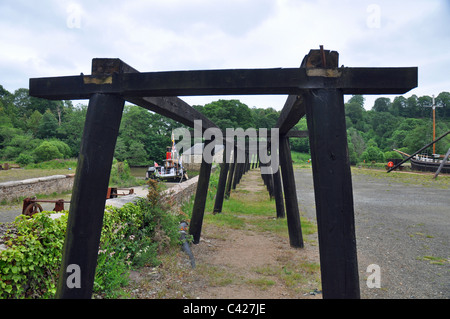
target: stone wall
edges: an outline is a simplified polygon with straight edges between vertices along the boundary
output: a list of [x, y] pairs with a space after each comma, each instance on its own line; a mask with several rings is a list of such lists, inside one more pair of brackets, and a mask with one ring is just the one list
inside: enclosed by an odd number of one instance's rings
[[[169, 200], [173, 206], [181, 206], [184, 202], [190, 200], [191, 196], [195, 194], [198, 182], [198, 176], [195, 177], [181, 183], [174, 185], [168, 189], [164, 191], [164, 195], [167, 195]], [[140, 193], [136, 191], [133, 195], [120, 196], [116, 198], [106, 199], [106, 205], [110, 205], [116, 207], [122, 207], [125, 203], [136, 202], [139, 198], [146, 197], [147, 192]]]
[[173, 204], [178, 206], [183, 204], [184, 202], [190, 200], [191, 196], [195, 194], [198, 182], [198, 176], [195, 177], [181, 183], [179, 183], [170, 188], [165, 191], [166, 194], [168, 194], [170, 199], [173, 203]]
[[8, 202], [23, 197], [31, 197], [37, 194], [51, 194], [55, 192], [58, 193], [64, 192], [72, 189], [74, 180], [74, 173], [69, 175], [56, 175], [23, 180], [0, 183], [0, 202], [4, 201]]

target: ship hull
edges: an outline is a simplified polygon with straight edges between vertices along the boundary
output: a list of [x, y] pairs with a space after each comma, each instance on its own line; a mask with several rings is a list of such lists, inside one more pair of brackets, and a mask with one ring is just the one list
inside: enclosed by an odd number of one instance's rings
[[[421, 161], [414, 159], [411, 158], [410, 161], [412, 170], [421, 171], [432, 172], [436, 172], [439, 167], [441, 163], [439, 162], [431, 162]], [[450, 163], [446, 163], [443, 167], [441, 171], [441, 173], [445, 173], [449, 174], [450, 172]]]

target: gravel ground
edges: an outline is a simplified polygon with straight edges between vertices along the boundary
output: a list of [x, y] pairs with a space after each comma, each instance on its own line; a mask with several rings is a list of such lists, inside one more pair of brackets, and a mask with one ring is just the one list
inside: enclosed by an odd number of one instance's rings
[[[355, 222], [357, 242], [361, 298], [374, 299], [446, 299], [450, 298], [450, 261], [449, 256], [450, 230], [450, 190], [429, 186], [419, 186], [389, 179], [372, 176], [357, 168], [353, 172], [353, 187], [355, 211]], [[297, 191], [300, 208], [305, 216], [315, 220], [315, 206], [311, 169], [297, 169], [296, 173]], [[366, 271], [370, 264], [379, 264], [381, 272], [381, 288], [368, 288], [366, 280], [370, 273]]]

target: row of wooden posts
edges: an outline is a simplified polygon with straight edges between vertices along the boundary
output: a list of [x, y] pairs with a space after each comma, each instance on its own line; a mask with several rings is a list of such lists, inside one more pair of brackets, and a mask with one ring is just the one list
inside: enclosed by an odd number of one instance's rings
[[[291, 128], [306, 114], [311, 153], [318, 230], [323, 298], [360, 298], [359, 280], [357, 263], [353, 200], [350, 166], [348, 158], [344, 103], [344, 94], [403, 94], [417, 86], [417, 68], [351, 68], [338, 66], [338, 52], [320, 49], [312, 50], [305, 57], [300, 68], [246, 69], [158, 72], [141, 73], [118, 59], [92, 59], [92, 75], [84, 75], [30, 79], [30, 96], [56, 100], [90, 99], [89, 101], [72, 195], [56, 298], [91, 298], [93, 286], [107, 190], [115, 146], [125, 101], [132, 103], [172, 119], [194, 129], [195, 120], [202, 120], [202, 130], [217, 127], [212, 121], [182, 100], [177, 96], [208, 95], [279, 94], [288, 95], [276, 125], [279, 132], [278, 146], [280, 172], [272, 174], [275, 198], [283, 192], [290, 244], [294, 247], [303, 247], [296, 189], [289, 143]], [[211, 164], [202, 160], [190, 227], [195, 242], [199, 242], [211, 170]], [[225, 180], [227, 166], [223, 166], [217, 197], [225, 196], [228, 185]], [[67, 285], [73, 269], [81, 269], [80, 286]], [[277, 200], [277, 215], [282, 214], [281, 201]], [[242, 171], [230, 168], [229, 172], [239, 176]], [[220, 200], [216, 200], [216, 209], [220, 210]]]

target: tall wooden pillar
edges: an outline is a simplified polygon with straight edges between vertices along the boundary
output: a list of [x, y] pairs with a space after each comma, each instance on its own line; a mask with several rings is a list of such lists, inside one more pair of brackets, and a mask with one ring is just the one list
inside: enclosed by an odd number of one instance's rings
[[289, 143], [289, 138], [285, 136], [280, 136], [279, 141], [279, 153], [283, 187], [285, 198], [285, 205], [290, 243], [291, 247], [302, 248], [304, 246], [299, 213], [298, 202], [296, 191], [294, 175], [294, 170], [293, 170], [291, 154]]
[[285, 210], [283, 198], [283, 191], [282, 187], [280, 170], [279, 168], [277, 172], [273, 174], [274, 197], [275, 198], [276, 210], [277, 218], [285, 218]]
[[91, 298], [94, 280], [106, 198], [113, 156], [125, 101], [119, 96], [99, 94], [94, 94], [90, 99], [88, 108], [74, 183], [68, 219], [67, 230], [62, 257], [62, 262], [57, 289], [56, 298], [75, 298], [80, 299]]
[[322, 285], [324, 298], [360, 298], [357, 258], [351, 173], [348, 152], [343, 92], [335, 89], [317, 89], [310, 92], [307, 96], [306, 110], [311, 152], [318, 230]]
[[220, 213], [222, 212], [223, 202], [225, 194], [225, 190], [226, 186], [228, 173], [230, 164], [229, 162], [229, 158], [227, 158], [226, 147], [224, 147], [223, 154], [223, 160], [221, 164], [220, 165], [220, 173], [219, 178], [216, 195], [215, 203], [213, 212], [216, 213]]
[[[194, 202], [193, 210], [189, 228], [189, 234], [193, 236], [193, 244], [199, 244], [203, 220], [206, 202], [209, 183], [211, 171], [212, 163], [206, 162], [202, 154], [202, 161], [200, 169], [197, 188], [195, 197]], [[208, 144], [214, 142], [210, 140], [205, 140], [205, 149]]]
[[233, 141], [233, 160], [231, 163], [227, 180], [226, 188], [225, 193], [225, 198], [229, 198], [230, 196], [231, 191], [233, 183], [233, 179], [235, 174], [237, 157], [237, 150], [236, 145]]

